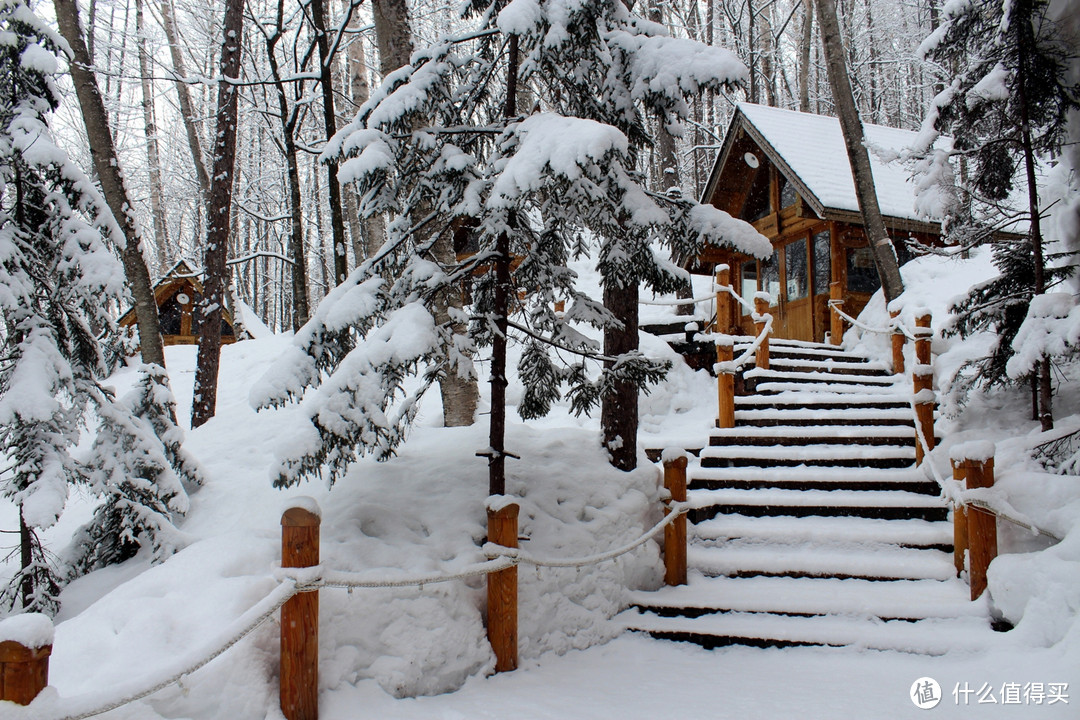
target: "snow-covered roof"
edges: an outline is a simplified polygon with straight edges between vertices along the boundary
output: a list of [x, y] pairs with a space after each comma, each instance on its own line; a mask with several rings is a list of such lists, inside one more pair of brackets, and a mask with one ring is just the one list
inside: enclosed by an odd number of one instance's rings
[[[790, 181], [797, 186], [804, 198], [820, 216], [831, 210], [857, 214], [858, 205], [841, 127], [837, 118], [739, 102], [725, 142], [725, 150], [730, 146], [735, 129], [741, 125]], [[869, 154], [881, 212], [887, 217], [920, 222], [936, 222], [933, 218], [920, 217], [915, 210], [915, 188], [907, 168], [901, 162], [886, 163], [871, 150]], [[916, 132], [869, 124], [863, 124], [868, 146], [898, 152], [914, 144]], [[722, 151], [705, 196], [712, 197], [726, 153]]]

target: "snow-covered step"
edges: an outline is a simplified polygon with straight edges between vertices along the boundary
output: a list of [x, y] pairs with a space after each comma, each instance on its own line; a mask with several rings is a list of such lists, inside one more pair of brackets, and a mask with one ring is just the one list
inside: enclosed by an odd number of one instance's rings
[[688, 499], [691, 506], [690, 517], [692, 522], [699, 523], [719, 515], [738, 514], [757, 517], [776, 516], [806, 517], [810, 516], [879, 518], [884, 519], [920, 519], [930, 521], [940, 521], [948, 518], [948, 507], [939, 497], [916, 492], [863, 490], [802, 490], [801, 489], [693, 489], [688, 492]]
[[910, 466], [914, 462], [915, 452], [912, 446], [881, 444], [877, 445], [831, 444], [824, 442], [815, 445], [805, 446], [766, 446], [744, 445], [710, 446], [703, 449], [700, 456], [702, 467], [751, 466], [788, 466], [807, 465], [886, 468], [898, 468]]
[[686, 586], [665, 587], [655, 592], [640, 592], [632, 594], [631, 603], [642, 609], [669, 616], [680, 615], [691, 617], [718, 612], [762, 612], [792, 615], [846, 615], [886, 619], [913, 619], [987, 616], [985, 602], [970, 602], [968, 585], [959, 580], [915, 580], [875, 581], [856, 579], [768, 577], [708, 577], [696, 572], [691, 572]]
[[770, 356], [770, 370], [786, 372], [809, 373], [821, 373], [826, 372], [831, 374], [882, 377], [892, 377], [892, 371], [881, 363], [871, 362], [851, 362], [846, 359], [829, 357], [821, 359], [802, 357], [774, 357]]
[[782, 647], [806, 645], [847, 646], [859, 649], [886, 650], [929, 655], [942, 655], [949, 652], [975, 653], [987, 650], [995, 641], [996, 637], [987, 620], [979, 617], [938, 619], [934, 618], [915, 622], [900, 620], [883, 622], [874, 618], [856, 618], [841, 616], [796, 617], [763, 613], [729, 613], [704, 615], [696, 618], [666, 617], [630, 610], [616, 616], [627, 629], [644, 632], [659, 638], [694, 641], [708, 648], [739, 644], [761, 647]]
[[[793, 468], [757, 468], [756, 467], [705, 468], [695, 472], [688, 485], [690, 489], [705, 489], [709, 490], [726, 489], [759, 490], [767, 489], [836, 491], [841, 490], [870, 491], [885, 491], [902, 490], [936, 497], [940, 495], [940, 486], [932, 479], [909, 474], [897, 476], [885, 474], [896, 471], [856, 468], [842, 468], [811, 466], [797, 466]], [[802, 471], [821, 470], [826, 472], [816, 476]], [[853, 471], [843, 474], [837, 474], [841, 470]], [[759, 471], [750, 476], [746, 471]]]
[[713, 430], [710, 437], [710, 445], [716, 446], [735, 445], [775, 445], [790, 446], [820, 444], [869, 445], [882, 444], [915, 446], [915, 431], [911, 426], [889, 425], [873, 426], [852, 424], [827, 426], [809, 425], [774, 425], [758, 427], [740, 427]]
[[852, 543], [802, 543], [796, 544], [742, 543], [732, 542], [720, 547], [705, 547], [696, 544], [688, 547], [688, 565], [709, 576], [773, 576], [855, 578], [874, 580], [916, 579], [948, 580], [956, 576], [951, 554], [937, 550], [903, 548], [890, 545], [868, 545]]
[[839, 374], [823, 368], [809, 371], [790, 370], [773, 368], [767, 369], [752, 368], [742, 375], [750, 388], [759, 387], [764, 383], [804, 383], [816, 385], [834, 385], [839, 383], [878, 387], [895, 387], [897, 383], [896, 376], [885, 374], [859, 374], [851, 373]]
[[904, 397], [898, 393], [897, 386], [891, 382], [879, 385], [862, 382], [847, 382], [847, 376], [830, 376], [834, 380], [814, 383], [804, 382], [788, 379], [781, 379], [775, 380], [764, 378], [757, 378], [753, 391], [759, 394], [777, 394], [790, 391], [799, 392], [822, 393], [833, 393], [846, 396], [879, 396]]
[[906, 405], [895, 408], [874, 408], [856, 407], [838, 408], [820, 407], [814, 408], [797, 406], [781, 409], [766, 407], [737, 409], [734, 416], [736, 427], [767, 427], [779, 425], [795, 426], [818, 425], [848, 425], [852, 424], [865, 426], [896, 425], [906, 426], [909, 432], [913, 432], [914, 418], [911, 408]]
[[742, 409], [773, 409], [786, 411], [792, 409], [810, 410], [875, 409], [906, 410], [911, 414], [911, 393], [897, 390], [866, 393], [856, 392], [826, 392], [822, 386], [815, 387], [813, 391], [808, 390], [806, 385], [799, 385], [798, 389], [790, 390], [769, 395], [741, 395], [735, 397], [736, 412]]
[[803, 517], [768, 516], [757, 517], [726, 513], [691, 526], [691, 531], [695, 540], [717, 545], [730, 540], [765, 541], [787, 544], [810, 542], [877, 544], [891, 543], [901, 547], [926, 547], [951, 551], [954, 537], [952, 523], [944, 521], [930, 521], [919, 519], [889, 520], [876, 518], [811, 516]]

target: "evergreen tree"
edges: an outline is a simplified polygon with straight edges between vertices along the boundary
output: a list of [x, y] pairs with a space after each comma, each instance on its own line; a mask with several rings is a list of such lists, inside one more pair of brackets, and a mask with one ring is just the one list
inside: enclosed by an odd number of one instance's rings
[[[959, 315], [955, 330], [961, 334], [988, 327], [997, 329], [1000, 337], [993, 356], [980, 364], [973, 380], [990, 384], [1007, 381], [1005, 366], [1013, 351], [1011, 342], [1024, 319], [1027, 305], [1066, 273], [1048, 269], [1036, 182], [1037, 158], [1058, 152], [1065, 135], [1069, 113], [1080, 106], [1080, 88], [1068, 70], [1073, 49], [1063, 40], [1058, 24], [1048, 17], [1049, 0], [1017, 0], [1003, 4], [992, 0], [948, 4], [943, 10], [942, 23], [923, 44], [921, 51], [953, 77], [950, 83], [933, 101], [917, 151], [923, 153], [920, 170], [927, 179], [960, 178], [960, 188], [945, 190], [948, 233], [964, 245], [998, 241], [1009, 243], [994, 252], [994, 262], [1002, 274], [998, 280], [979, 287], [953, 309]], [[1045, 357], [1036, 370], [1039, 412], [1044, 429], [1052, 427], [1050, 359]], [[1029, 225], [1024, 241], [1003, 240], [992, 232], [1020, 217]], [[1026, 202], [1021, 212], [1012, 208], [1008, 201], [1023, 187]], [[952, 149], [930, 147], [941, 132], [952, 136]], [[955, 157], [963, 164], [959, 173], [946, 171], [945, 164]]]
[[107, 370], [98, 335], [114, 329], [109, 310], [123, 300], [124, 276], [119, 260], [105, 242], [105, 237], [123, 238], [115, 222], [90, 181], [51, 140], [46, 118], [59, 104], [60, 96], [52, 80], [63, 41], [30, 10], [25, 0], [0, 0], [0, 310], [4, 351], [0, 364], [0, 452], [9, 466], [0, 478], [0, 493], [17, 503], [20, 515], [20, 570], [0, 595], [0, 607], [55, 613], [62, 573], [42, 545], [37, 532], [54, 524], [64, 508], [70, 484], [88, 482], [93, 468], [71, 457], [89, 408], [94, 407], [107, 429], [120, 422], [137, 427], [127, 408], [115, 403], [99, 382]]
[[[256, 406], [277, 405], [303, 396], [312, 426], [283, 457], [276, 483], [286, 486], [325, 470], [334, 481], [357, 455], [372, 450], [385, 457], [400, 442], [419, 393], [405, 393], [404, 377], [419, 369], [426, 376], [421, 391], [443, 372], [468, 372], [473, 344], [498, 346], [506, 334], [526, 344], [518, 374], [526, 387], [519, 411], [525, 419], [542, 415], [565, 393], [579, 413], [606, 403], [603, 422], [607, 447], [621, 468], [636, 463], [637, 392], [665, 373], [667, 364], [644, 357], [637, 349], [637, 294], [640, 287], [670, 293], [687, 277], [676, 265], [706, 241], [765, 257], [770, 245], [748, 225], [676, 193], [649, 192], [638, 158], [651, 144], [648, 117], [661, 117], [670, 131], [680, 134], [688, 113], [687, 95], [740, 82], [746, 69], [726, 51], [667, 36], [663, 28], [633, 15], [624, 4], [589, 0], [578, 4], [516, 0], [508, 4], [473, 3], [477, 28], [415, 53], [410, 64], [391, 74], [325, 152], [342, 158], [340, 178], [357, 184], [362, 215], [390, 214], [387, 244], [326, 298], [293, 347], [252, 394]], [[436, 324], [422, 302], [448, 285], [471, 279], [473, 303], [469, 319], [468, 337]], [[606, 303], [583, 292], [566, 263], [584, 256], [594, 258], [603, 280]], [[434, 263], [430, 248], [449, 233], [457, 235], [463, 259], [451, 267]], [[509, 320], [502, 313], [500, 295], [522, 298]], [[606, 335], [603, 347], [578, 329], [590, 325]], [[505, 453], [492, 431], [492, 462]], [[491, 268], [514, 265], [510, 281]], [[553, 351], [578, 358], [567, 364], [556, 362]], [[424, 218], [408, 214], [414, 208], [431, 208]], [[517, 96], [528, 97], [531, 107], [516, 108]], [[506, 382], [494, 364], [491, 383]], [[566, 301], [566, 313], [554, 312], [556, 300]], [[628, 422], [609, 426], [614, 415]]]
[[147, 365], [140, 368], [140, 379], [131, 393], [119, 402], [113, 402], [108, 392], [103, 391], [96, 404], [100, 424], [89, 459], [83, 465], [83, 479], [88, 482], [90, 490], [105, 497], [92, 520], [74, 536], [68, 561], [73, 575], [78, 575], [132, 558], [142, 546], [149, 547], [151, 559], [162, 560], [184, 545], [183, 537], [173, 524], [173, 518], [187, 512], [188, 498], [185, 487], [193, 488], [203, 484], [203, 473], [197, 462], [180, 446], [184, 435], [174, 421], [175, 405], [164, 370], [160, 366]]

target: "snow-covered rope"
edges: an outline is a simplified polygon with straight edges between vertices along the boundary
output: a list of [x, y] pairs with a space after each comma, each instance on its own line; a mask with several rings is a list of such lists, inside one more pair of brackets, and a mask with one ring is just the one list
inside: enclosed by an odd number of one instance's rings
[[[63, 704], [77, 708], [60, 715], [48, 716], [52, 720], [85, 720], [135, 702], [179, 682], [221, 655], [276, 614], [287, 601], [297, 594], [324, 588], [379, 588], [419, 586], [485, 575], [523, 564], [545, 567], [582, 567], [606, 561], [630, 552], [656, 536], [690, 508], [686, 503], [670, 502], [668, 514], [644, 534], [630, 542], [605, 552], [579, 558], [559, 559], [540, 559], [521, 551], [489, 543], [483, 547], [491, 560], [466, 566], [455, 572], [442, 571], [397, 578], [372, 578], [370, 573], [325, 572], [321, 566], [306, 568], [282, 568], [277, 574], [280, 584], [269, 594], [232, 623], [222, 639], [211, 641], [211, 647], [189, 654], [164, 678], [143, 681], [143, 688], [134, 683], [121, 696], [110, 699], [101, 699], [102, 692], [60, 700]], [[34, 709], [33, 720], [42, 720], [41, 707]]]
[[489, 543], [484, 548], [489, 557], [503, 557], [521, 563], [542, 567], [559, 568], [582, 567], [606, 561], [630, 552], [660, 533], [678, 517], [685, 514], [691, 507], [686, 503], [678, 502], [668, 502], [670, 511], [664, 518], [643, 535], [624, 545], [605, 552], [579, 558], [559, 559], [545, 559], [537, 558], [516, 548], [507, 548]]
[[[262, 600], [247, 611], [231, 624], [223, 637], [210, 641], [209, 646], [191, 653], [174, 664], [174, 668], [166, 678], [143, 680], [140, 688], [138, 682], [132, 682], [119, 688], [120, 696], [116, 696], [118, 689], [114, 686], [107, 695], [114, 695], [113, 699], [107, 699], [106, 693], [90, 693], [80, 696], [59, 699], [58, 703], [73, 708], [60, 715], [46, 716], [54, 720], [85, 720], [142, 699], [176, 683], [204, 666], [221, 655], [242, 639], [253, 632], [276, 613], [286, 602], [300, 591], [294, 583], [284, 581]], [[33, 712], [25, 717], [42, 720], [41, 707], [30, 706]]]
[[715, 299], [715, 294], [693, 298], [677, 299], [639, 300], [639, 304], [653, 306], [670, 306], [689, 305], [711, 301]]
[[[941, 474], [934, 462], [932, 452], [925, 452], [924, 457], [924, 464], [930, 468], [933, 477], [942, 490], [944, 498], [955, 505], [976, 507], [1029, 531], [1059, 541], [1063, 539], [1052, 532], [1039, 528], [1026, 519], [1019, 518], [1008, 511], [991, 505], [986, 500], [964, 497], [964, 490], [958, 481], [952, 478], [946, 480]], [[918, 441], [925, 448], [929, 447], [926, 442], [926, 438], [916, 413], [915, 418], [915, 427]], [[913, 414], [915, 414], [915, 400], [913, 395], [911, 403]]]

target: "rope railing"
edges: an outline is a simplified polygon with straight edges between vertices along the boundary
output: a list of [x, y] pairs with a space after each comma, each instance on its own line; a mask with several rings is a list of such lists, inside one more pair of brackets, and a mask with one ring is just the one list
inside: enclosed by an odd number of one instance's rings
[[908, 339], [913, 341], [917, 339], [916, 335], [912, 334], [905, 325], [899, 318], [891, 319], [889, 325], [885, 327], [873, 327], [862, 322], [841, 310], [842, 300], [830, 299], [827, 303], [828, 307], [841, 318], [853, 326], [867, 332], [890, 335], [894, 333], [898, 330]]
[[754, 313], [752, 317], [756, 320], [759, 316], [764, 318], [764, 328], [755, 338], [751, 344], [737, 357], [730, 361], [719, 362], [715, 364], [717, 373], [727, 373], [734, 374], [744, 365], [753, 360], [761, 346], [771, 334], [773, 323], [773, 317], [770, 313], [763, 316]]
[[[605, 562], [633, 551], [658, 535], [690, 509], [686, 503], [668, 501], [669, 511], [664, 518], [634, 540], [607, 551], [577, 558], [554, 559], [537, 557], [517, 549], [489, 543], [482, 548], [489, 560], [464, 566], [456, 570], [443, 570], [403, 576], [388, 576], [385, 571], [349, 572], [328, 571], [320, 565], [310, 567], [277, 569], [273, 575], [279, 584], [266, 596], [230, 624], [226, 631], [203, 647], [172, 664], [172, 668], [147, 679], [131, 683], [125, 688], [112, 688], [108, 694], [99, 692], [65, 698], [57, 698], [24, 710], [26, 720], [85, 720], [141, 700], [183, 680], [223, 654], [274, 616], [291, 599], [299, 594], [326, 588], [340, 589], [422, 587], [427, 585], [488, 575], [524, 564], [550, 568], [578, 568]], [[24, 717], [16, 714], [13, 719]]]

